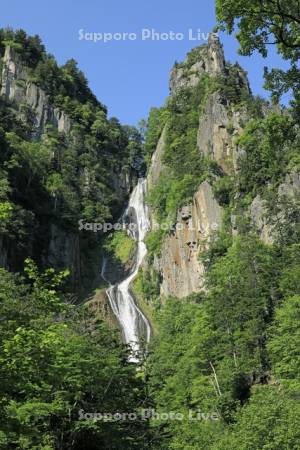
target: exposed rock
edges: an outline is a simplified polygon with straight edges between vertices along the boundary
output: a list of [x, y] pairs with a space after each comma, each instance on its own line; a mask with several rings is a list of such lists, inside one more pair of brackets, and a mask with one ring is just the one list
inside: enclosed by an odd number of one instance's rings
[[223, 47], [217, 35], [210, 33], [209, 35], [208, 44], [206, 48], [207, 54], [207, 66], [206, 71], [213, 74], [223, 71], [225, 66], [225, 61], [224, 56]]
[[133, 186], [136, 182], [137, 181], [135, 177], [130, 173], [130, 170], [124, 170], [118, 171], [118, 167], [114, 168], [116, 169], [113, 175], [112, 176], [112, 181], [115, 191], [119, 193], [122, 197], [126, 197], [130, 192]]
[[267, 221], [267, 215], [268, 211], [267, 208], [266, 201], [262, 199], [258, 194], [252, 202], [250, 208], [250, 214], [252, 222], [254, 225], [264, 243], [269, 244], [273, 244], [274, 238], [271, 225]]
[[237, 167], [237, 161], [241, 152], [234, 143], [234, 138], [242, 132], [242, 122], [247, 119], [246, 110], [235, 111], [231, 109], [217, 91], [208, 97], [204, 113], [200, 118], [197, 142], [200, 151], [218, 163], [225, 173], [231, 174]]
[[[98, 321], [104, 319], [106, 323], [108, 323], [110, 327], [118, 331], [119, 331], [119, 325], [116, 318], [111, 309], [108, 298], [104, 290], [96, 291], [96, 294], [83, 305], [89, 309], [90, 316], [93, 321], [94, 319], [95, 326], [97, 326]], [[121, 340], [121, 335], [120, 338]]]
[[279, 185], [278, 192], [279, 196], [283, 197], [283, 196], [291, 198], [296, 198], [300, 193], [300, 173], [295, 170], [292, 171], [292, 172], [286, 175], [286, 178], [284, 182]]
[[14, 101], [17, 105], [26, 104], [31, 108], [34, 115], [34, 126], [35, 128], [33, 137], [38, 138], [44, 133], [46, 124], [51, 124], [59, 131], [68, 134], [71, 128], [71, 121], [67, 114], [52, 105], [48, 97], [44, 91], [35, 84], [28, 81], [28, 71], [22, 64], [12, 48], [6, 47], [3, 63], [2, 77], [0, 94], [8, 100]]
[[198, 61], [191, 65], [188, 64], [188, 57], [181, 65], [175, 65], [172, 70], [170, 76], [170, 94], [173, 96], [177, 94], [181, 88], [196, 86], [201, 76], [204, 72], [215, 75], [224, 71], [225, 65], [223, 47], [218, 38], [214, 33], [210, 33], [207, 45], [200, 46], [192, 51], [198, 51]]
[[[259, 234], [263, 242], [267, 244], [272, 244], [276, 237], [276, 226], [273, 226], [268, 219], [269, 214], [266, 201], [262, 199], [258, 194], [252, 202], [250, 208], [250, 214], [252, 222]], [[291, 173], [287, 174], [284, 182], [279, 185], [278, 190], [278, 206], [285, 203], [287, 199], [293, 202], [299, 202], [300, 190], [300, 173], [294, 170]], [[279, 209], [276, 220], [280, 222], [284, 223], [284, 212]]]
[[21, 102], [24, 97], [24, 93], [26, 84], [27, 71], [26, 70], [19, 61], [17, 56], [14, 51], [11, 47], [7, 46], [5, 50], [3, 61], [3, 65], [1, 83], [1, 89], [0, 94], [9, 100], [14, 100], [19, 103]]
[[174, 232], [167, 237], [163, 245], [160, 258], [156, 258], [155, 264], [156, 268], [162, 275], [161, 294], [165, 296], [175, 296], [180, 298], [191, 294], [191, 293], [200, 291], [203, 286], [203, 277], [204, 269], [202, 264], [199, 260], [199, 254], [206, 246], [212, 232], [217, 230], [221, 226], [222, 218], [222, 211], [213, 195], [212, 189], [209, 183], [205, 181], [200, 186], [198, 190], [194, 196], [192, 205], [186, 206], [179, 211], [176, 226]]
[[[198, 147], [204, 154], [217, 162], [225, 173], [231, 173], [237, 169], [237, 161], [241, 151], [234, 144], [234, 138], [242, 132], [242, 123], [247, 120], [247, 113], [246, 108], [240, 107], [239, 110], [233, 108], [225, 98], [218, 92], [215, 92], [209, 96], [203, 112], [200, 118], [198, 137]], [[228, 68], [225, 63], [223, 48], [217, 36], [211, 33], [207, 45], [201, 46], [192, 50], [195, 54], [192, 58], [193, 64], [190, 65], [191, 56], [188, 56], [182, 64], [176, 64], [171, 72], [170, 81], [170, 92], [171, 96], [175, 96], [183, 88], [196, 86], [204, 72], [213, 77], [222, 74], [225, 78], [228, 74]], [[250, 95], [251, 93], [246, 73], [241, 69], [237, 69], [236, 74], [236, 83]]]
[[[65, 134], [67, 139], [71, 139], [72, 121], [64, 111], [54, 106], [45, 91], [36, 84], [30, 81], [28, 70], [24, 65], [19, 56], [12, 47], [7, 46], [2, 60], [3, 66], [0, 81], [0, 95], [11, 103], [16, 115], [21, 115], [21, 106], [28, 105], [33, 121], [32, 140], [38, 140], [45, 133], [47, 125], [52, 125], [54, 129]], [[80, 241], [79, 234], [67, 232], [59, 225], [50, 222], [48, 227], [43, 232], [43, 239], [40, 256], [41, 260], [45, 266], [52, 266], [59, 269], [69, 268], [71, 272], [70, 282], [74, 291], [81, 287], [87, 276], [84, 257], [84, 244]], [[111, 175], [111, 182], [120, 200], [126, 199], [135, 180], [133, 175], [129, 169], [116, 165]], [[14, 260], [12, 256], [18, 253], [12, 242], [7, 243], [2, 239], [0, 243], [0, 264], [11, 269], [14, 265]], [[87, 167], [82, 174], [85, 194], [89, 191], [92, 181]], [[27, 241], [26, 254], [30, 255], [35, 254]], [[25, 259], [23, 253], [17, 261]], [[89, 268], [89, 275], [93, 272], [93, 268]]]
[[[204, 273], [204, 268], [199, 259], [199, 253], [206, 247], [210, 234], [220, 228], [222, 221], [222, 209], [214, 197], [211, 186], [208, 182], [203, 182], [194, 196], [192, 205], [185, 206], [178, 212], [176, 229], [168, 235], [163, 244], [160, 258], [155, 258], [155, 266], [161, 275], [161, 295], [183, 297], [198, 291], [203, 287]], [[197, 144], [200, 152], [217, 162], [224, 173], [231, 174], [238, 169], [237, 164], [241, 151], [234, 143], [234, 138], [242, 132], [242, 125], [247, 119], [247, 112], [245, 108], [235, 109], [224, 99], [220, 93], [216, 92], [208, 97], [204, 110], [199, 119], [199, 128], [197, 138]], [[180, 89], [197, 85], [204, 72], [214, 76], [220, 74], [226, 75], [226, 68], [224, 58], [223, 49], [217, 37], [211, 35], [208, 44], [195, 49], [192, 58], [188, 56], [184, 63], [180, 65], [175, 65], [171, 73], [170, 86], [171, 95], [177, 95]], [[166, 130], [166, 126], [155, 152], [152, 157], [151, 165], [148, 176], [148, 187], [155, 185], [164, 168], [162, 162]], [[246, 74], [241, 70], [237, 75], [237, 82], [250, 91]], [[155, 218], [152, 216], [152, 227], [156, 228]]]
[[50, 240], [47, 261], [51, 266], [63, 269], [68, 268], [71, 272], [71, 280], [72, 286], [78, 287], [81, 275], [80, 247], [79, 240], [79, 235], [65, 231], [52, 223], [50, 226]]
[[166, 126], [165, 126], [160, 137], [155, 151], [152, 156], [151, 162], [147, 178], [148, 186], [148, 188], [151, 188], [157, 181], [160, 175], [163, 171], [164, 170], [164, 166], [162, 161], [162, 157], [164, 152], [165, 146], [166, 130]]

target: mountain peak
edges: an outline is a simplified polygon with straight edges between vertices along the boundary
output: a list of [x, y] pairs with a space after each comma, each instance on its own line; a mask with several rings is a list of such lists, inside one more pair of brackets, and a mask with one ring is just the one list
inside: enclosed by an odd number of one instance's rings
[[224, 72], [225, 68], [225, 62], [223, 48], [218, 36], [214, 33], [210, 33], [209, 35], [207, 44], [193, 48], [187, 55], [185, 60], [181, 63], [175, 63], [170, 75], [170, 95], [176, 95], [181, 88], [195, 86], [198, 82], [202, 74], [206, 73], [210, 75], [215, 75]]

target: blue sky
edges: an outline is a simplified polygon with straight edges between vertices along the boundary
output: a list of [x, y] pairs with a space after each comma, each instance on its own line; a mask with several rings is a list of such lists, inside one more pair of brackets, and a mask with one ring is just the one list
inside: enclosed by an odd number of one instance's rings
[[[188, 30], [192, 29], [194, 38], [198, 29], [204, 33], [210, 32], [215, 24], [214, 0], [186, 0], [182, 3], [171, 0], [152, 0], [148, 2], [135, 0], [27, 0], [22, 2], [17, 0], [3, 0], [1, 6], [0, 27], [22, 28], [30, 34], [39, 34], [50, 53], [54, 54], [60, 64], [71, 58], [75, 58], [88, 79], [90, 86], [101, 102], [108, 107], [109, 115], [118, 117], [122, 123], [135, 125], [142, 118], [146, 118], [150, 107], [162, 105], [168, 93], [168, 80], [170, 70], [175, 60], [181, 61], [192, 47], [205, 43], [205, 41], [189, 41]], [[282, 61], [273, 51], [266, 60], [256, 54], [250, 57], [242, 57], [237, 54], [238, 45], [234, 37], [220, 34], [224, 47], [226, 59], [232, 62], [238, 61], [248, 73], [252, 90], [256, 94], [269, 96], [263, 89], [263, 66], [276, 67], [285, 67]], [[95, 42], [78, 39], [81, 28], [84, 32], [107, 33], [136, 33], [138, 39], [121, 41]], [[184, 40], [141, 40], [141, 29], [152, 29], [160, 33], [176, 32], [184, 35]]]

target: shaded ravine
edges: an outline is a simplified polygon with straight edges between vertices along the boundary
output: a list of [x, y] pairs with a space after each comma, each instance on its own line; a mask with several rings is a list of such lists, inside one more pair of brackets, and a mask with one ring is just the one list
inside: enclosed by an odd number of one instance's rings
[[148, 344], [151, 334], [151, 328], [148, 320], [136, 303], [130, 290], [131, 283], [137, 274], [140, 266], [147, 253], [147, 249], [144, 240], [146, 234], [150, 227], [148, 208], [145, 203], [146, 183], [146, 179], [139, 179], [138, 182], [131, 195], [127, 209], [124, 215], [124, 219], [129, 225], [128, 229], [132, 236], [137, 242], [137, 246], [134, 266], [127, 278], [112, 286], [105, 276], [106, 266], [106, 260], [104, 257], [103, 261], [101, 274], [103, 279], [111, 285], [106, 291], [112, 310], [118, 321], [122, 332], [124, 343], [131, 345], [132, 354], [129, 360], [134, 361], [138, 360], [137, 354], [140, 349], [142, 341]]

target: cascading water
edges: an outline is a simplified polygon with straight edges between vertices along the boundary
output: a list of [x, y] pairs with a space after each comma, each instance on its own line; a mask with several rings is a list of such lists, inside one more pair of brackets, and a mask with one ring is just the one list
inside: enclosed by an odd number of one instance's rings
[[[106, 292], [110, 302], [111, 307], [121, 327], [124, 342], [131, 346], [132, 352], [131, 361], [137, 361], [137, 354], [140, 348], [140, 343], [143, 338], [146, 344], [150, 341], [151, 329], [149, 322], [137, 305], [130, 291], [130, 285], [137, 274], [140, 266], [147, 252], [146, 246], [144, 240], [146, 234], [150, 227], [148, 209], [145, 203], [146, 183], [146, 179], [139, 179], [137, 185], [131, 195], [127, 209], [124, 215], [125, 220], [130, 222], [129, 231], [134, 239], [137, 241], [137, 247], [134, 268], [126, 279], [114, 285], [110, 285]], [[104, 258], [102, 268], [102, 277], [107, 281], [105, 277], [106, 260]]]

